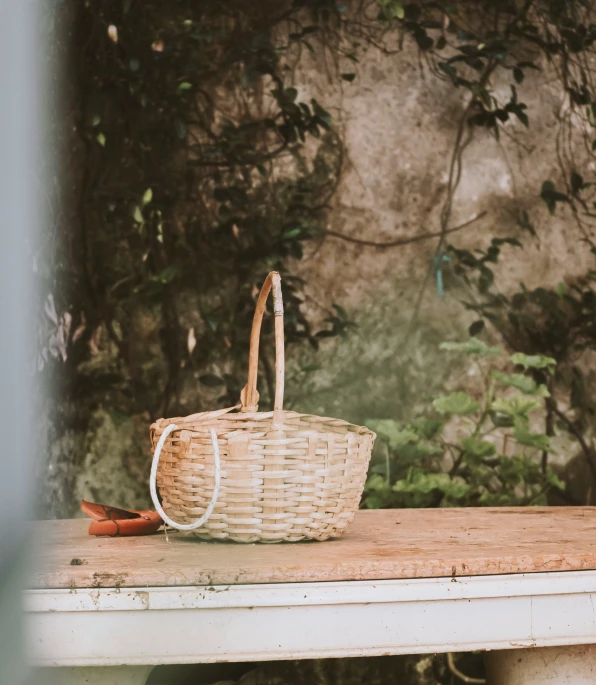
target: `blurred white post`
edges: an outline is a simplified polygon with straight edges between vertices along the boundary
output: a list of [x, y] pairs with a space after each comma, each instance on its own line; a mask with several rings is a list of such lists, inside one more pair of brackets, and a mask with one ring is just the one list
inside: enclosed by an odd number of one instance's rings
[[38, 174], [43, 116], [40, 66], [38, 12], [43, 4], [34, 0], [0, 1], [0, 278], [0, 417], [2, 438], [0, 448], [0, 684], [19, 685], [28, 679], [24, 649], [21, 588], [25, 581], [27, 545], [26, 518], [32, 515], [32, 460], [31, 369], [36, 340], [32, 323], [33, 295], [31, 256], [40, 222], [40, 189], [43, 183]]

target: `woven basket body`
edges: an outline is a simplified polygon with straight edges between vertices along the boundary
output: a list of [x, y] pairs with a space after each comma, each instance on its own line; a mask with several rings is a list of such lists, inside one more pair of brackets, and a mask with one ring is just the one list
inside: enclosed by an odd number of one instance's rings
[[[283, 336], [280, 355], [279, 332], [284, 326], [280, 315], [276, 317], [277, 382], [274, 412], [256, 412], [256, 365], [253, 360], [258, 358], [258, 336], [267, 294], [279, 277], [276, 273], [269, 275], [259, 299], [251, 343], [251, 359], [249, 365], [249, 382], [242, 394], [242, 403], [237, 407], [172, 419], [160, 419], [151, 426], [151, 442], [157, 458], [154, 462], [157, 483], [167, 521], [189, 529], [209, 510], [208, 517], [192, 534], [204, 539], [217, 539], [241, 542], [293, 542], [305, 539], [323, 540], [340, 536], [352, 520], [360, 502], [375, 435], [367, 428], [353, 425], [341, 420], [282, 410], [283, 386]], [[279, 312], [279, 300], [275, 312]]]

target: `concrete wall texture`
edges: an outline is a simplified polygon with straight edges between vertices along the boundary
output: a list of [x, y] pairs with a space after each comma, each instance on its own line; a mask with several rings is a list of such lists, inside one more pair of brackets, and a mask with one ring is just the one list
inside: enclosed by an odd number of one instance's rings
[[[327, 77], [315, 61], [303, 57], [296, 79], [302, 95], [313, 96], [325, 103], [343, 129], [348, 159], [329, 222], [330, 228], [360, 238], [380, 241], [440, 230], [439, 217], [445, 198], [450, 158], [458, 122], [466, 102], [466, 93], [420, 66], [416, 47], [406, 39], [403, 51], [389, 56], [370, 46], [354, 68], [358, 77], [351, 83]], [[485, 247], [493, 236], [517, 235], [516, 214], [525, 209], [537, 227], [537, 239], [525, 241], [525, 250], [507, 249], [498, 284], [506, 291], [516, 287], [521, 280], [529, 287], [553, 285], [588, 269], [589, 251], [579, 243], [580, 236], [569, 211], [561, 210], [552, 218], [538, 195], [543, 181], [549, 179], [561, 186], [561, 177], [557, 164], [555, 137], [564, 108], [564, 93], [545, 64], [542, 71], [528, 71], [525, 82], [518, 87], [520, 100], [528, 104], [529, 130], [513, 117], [498, 140], [487, 130], [475, 128], [472, 141], [464, 152], [462, 177], [455, 198], [450, 226], [455, 226], [485, 211], [486, 217], [451, 237], [455, 246], [469, 248]], [[304, 273], [316, 280], [316, 288], [333, 298], [359, 306], [375, 293], [404, 282], [409, 294], [419, 285], [437, 240], [383, 250], [350, 245], [330, 238], [304, 265]], [[491, 83], [494, 95], [506, 102], [509, 98], [511, 80]], [[405, 312], [411, 304], [409, 295], [395, 305]], [[579, 143], [576, 149], [579, 163], [583, 162]]]

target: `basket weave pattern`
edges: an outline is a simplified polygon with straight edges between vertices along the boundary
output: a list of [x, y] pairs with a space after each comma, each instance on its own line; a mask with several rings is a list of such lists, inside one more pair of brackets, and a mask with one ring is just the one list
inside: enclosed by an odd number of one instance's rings
[[[278, 274], [271, 273], [259, 297], [251, 341], [248, 384], [242, 394], [242, 403], [237, 407], [172, 419], [160, 419], [151, 426], [151, 440], [154, 450], [162, 433], [171, 424], [178, 426], [165, 440], [157, 473], [157, 482], [164, 510], [169, 517], [180, 524], [190, 524], [203, 515], [214, 494], [215, 476], [214, 451], [211, 429], [215, 429], [221, 464], [221, 483], [214, 510], [206, 522], [192, 533], [203, 539], [218, 539], [242, 542], [293, 542], [305, 539], [323, 540], [340, 536], [353, 519], [361, 498], [375, 435], [368, 429], [339, 420], [283, 410], [283, 318], [279, 315], [281, 294]], [[276, 316], [276, 396], [273, 412], [257, 412], [256, 371], [258, 359], [258, 338], [267, 295], [273, 284], [279, 301], [273, 303]]]

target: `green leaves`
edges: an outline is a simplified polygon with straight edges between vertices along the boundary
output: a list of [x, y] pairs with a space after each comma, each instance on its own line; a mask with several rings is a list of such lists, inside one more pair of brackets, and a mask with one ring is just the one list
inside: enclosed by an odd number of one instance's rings
[[370, 419], [365, 422], [368, 427], [379, 435], [386, 439], [389, 445], [392, 449], [396, 449], [407, 444], [415, 442], [419, 440], [418, 434], [412, 430], [407, 428], [403, 428], [398, 422], [388, 419], [384, 419], [378, 420]]
[[557, 476], [555, 472], [549, 469], [546, 475], [546, 480], [548, 485], [564, 491], [566, 486], [565, 482], [564, 482]]
[[500, 347], [490, 347], [480, 340], [474, 337], [465, 342], [442, 342], [439, 347], [441, 350], [461, 352], [467, 354], [485, 356], [497, 356], [503, 353]]
[[553, 183], [549, 180], [542, 183], [540, 196], [547, 206], [551, 215], [554, 215], [556, 208], [558, 202], [570, 203], [569, 197], [565, 194], [557, 191]]
[[135, 206], [133, 212], [133, 218], [137, 223], [142, 224], [144, 223], [144, 218], [141, 210], [139, 206]]
[[142, 202], [143, 206], [148, 204], [152, 201], [153, 197], [153, 192], [151, 188], [147, 188], [143, 195]]
[[426, 473], [420, 470], [413, 470], [408, 477], [398, 480], [393, 487], [393, 491], [403, 498], [404, 503], [412, 507], [424, 507], [442, 505], [442, 506], [457, 505], [466, 499], [472, 490], [471, 486], [459, 477], [454, 478], [446, 473]]
[[357, 324], [349, 318], [347, 313], [344, 308], [334, 303], [332, 306], [336, 313], [325, 318], [324, 322], [330, 326], [330, 328], [321, 330], [317, 332], [315, 338], [325, 338], [339, 336], [345, 339], [351, 329], [357, 328]]
[[[472, 125], [493, 129], [495, 136], [499, 139], [499, 125], [510, 120], [510, 115], [514, 115], [524, 126], [529, 127], [529, 120], [526, 113], [527, 105], [518, 101], [516, 86], [511, 85], [511, 98], [504, 106], [499, 106], [496, 100], [483, 85], [477, 82], [470, 83], [464, 82], [478, 100], [478, 111], [470, 117], [469, 122]], [[463, 58], [471, 66], [476, 65], [481, 71], [484, 67], [484, 62], [477, 57]], [[521, 74], [523, 79], [523, 72], [519, 70], [514, 72], [519, 76]], [[458, 79], [458, 83], [463, 83], [462, 79]], [[451, 62], [458, 58], [451, 58]]]
[[[271, 91], [281, 110], [282, 116], [277, 124], [272, 123], [286, 142], [292, 144], [305, 141], [305, 137], [307, 133], [318, 139], [321, 135], [320, 129], [327, 131], [331, 130], [332, 120], [331, 114], [322, 107], [316, 99], [311, 99], [310, 108], [305, 102], [297, 102], [298, 90], [292, 87], [282, 89], [278, 87]], [[347, 74], [346, 80], [350, 80], [351, 75]]]
[[282, 232], [282, 239], [286, 240], [290, 240], [298, 237], [302, 235], [303, 231], [303, 227], [301, 223], [294, 222], [289, 225], [285, 227]]
[[419, 492], [423, 494], [427, 494], [436, 489], [442, 490], [450, 485], [450, 476], [446, 473], [425, 474], [418, 471], [411, 480], [405, 479], [396, 482], [393, 489], [397, 492]]
[[381, 7], [384, 18], [389, 19], [395, 18], [398, 19], [404, 19], [405, 15], [405, 12], [402, 0], [376, 0]]
[[402, 4], [400, 0], [395, 0], [392, 4], [392, 15], [399, 19], [403, 19], [405, 15], [405, 12]]
[[158, 274], [151, 277], [151, 281], [157, 284], [164, 285], [168, 284], [175, 278], [177, 271], [174, 266], [168, 266]]
[[[508, 114], [510, 113], [516, 116], [521, 123], [527, 128], [529, 125], [529, 120], [525, 111], [527, 108], [526, 104], [518, 101], [516, 88], [512, 84], [511, 89], [512, 96], [510, 100], [504, 108], [504, 112]], [[523, 72], [521, 72], [522, 76], [523, 81]]]
[[582, 176], [574, 170], [571, 173], [570, 179], [571, 193], [573, 196], [577, 196], [580, 190], [582, 190], [585, 186], [584, 181]]
[[535, 448], [542, 451], [550, 451], [550, 439], [547, 435], [539, 433], [532, 433], [526, 430], [520, 428], [515, 430], [513, 433], [513, 437], [518, 443]]
[[481, 333], [485, 327], [485, 321], [481, 319], [476, 321], [471, 324], [468, 330], [470, 337], [474, 337]]
[[410, 422], [409, 426], [421, 439], [429, 441], [435, 441], [440, 439], [444, 426], [444, 422], [436, 418], [420, 417]]
[[[365, 495], [365, 507], [500, 506], [514, 504], [545, 503], [548, 490], [560, 483], [548, 466], [544, 472], [539, 462], [539, 453], [552, 452], [549, 435], [531, 430], [530, 413], [545, 408], [545, 398], [549, 397], [549, 390], [529, 375], [518, 373], [506, 373], [497, 368], [486, 369], [501, 350], [489, 347], [480, 341], [473, 339], [464, 343], [442, 343], [441, 349], [466, 352], [475, 356], [474, 365], [483, 371], [472, 378], [482, 379], [481, 401], [475, 401], [468, 392], [457, 391], [433, 400], [431, 411], [426, 410], [423, 416], [406, 425], [389, 419], [367, 421], [367, 425], [378, 433], [383, 442], [378, 442], [373, 460], [380, 447], [385, 462], [376, 461]], [[539, 356], [512, 356], [530, 371], [552, 367], [553, 359]], [[445, 422], [437, 421], [433, 416], [432, 411], [447, 418]]]
[[536, 230], [534, 224], [533, 224], [527, 211], [523, 210], [520, 214], [517, 223], [522, 230], [528, 232], [532, 236], [536, 236]]
[[505, 374], [497, 370], [493, 370], [491, 375], [501, 383], [517, 389], [527, 395], [542, 397], [549, 397], [550, 393], [545, 385], [536, 383], [531, 377], [521, 374]]
[[311, 104], [314, 114], [315, 122], [322, 126], [326, 130], [330, 130], [332, 123], [332, 118], [331, 114], [324, 109], [319, 103], [316, 99], [312, 99]]
[[364, 504], [366, 508], [373, 509], [378, 509], [388, 507], [393, 504], [394, 496], [391, 484], [382, 476], [378, 474], [373, 474], [367, 481], [365, 487], [365, 497]]
[[465, 454], [480, 458], [484, 458], [492, 456], [496, 453], [496, 448], [494, 444], [485, 440], [472, 436], [466, 437], [461, 440], [461, 445], [464, 450]]
[[294, 87], [290, 87], [284, 89], [280, 98], [280, 101], [287, 104], [291, 104], [295, 102], [297, 98], [298, 94], [298, 90]]
[[[547, 489], [549, 476], [543, 476], [537, 464], [531, 459], [524, 455], [520, 455], [514, 458], [503, 456], [500, 461], [497, 470], [498, 475], [508, 490], [515, 492], [522, 484], [533, 493], [532, 499]], [[483, 503], [490, 506], [492, 504], [507, 504], [507, 501], [499, 502], [492, 502], [487, 498]]]
[[440, 70], [448, 76], [454, 86], [457, 87], [463, 82], [458, 76], [457, 70], [453, 66], [447, 62], [441, 61], [437, 65]]
[[510, 416], [514, 418], [518, 418], [527, 419], [529, 412], [539, 407], [541, 403], [536, 399], [530, 398], [518, 395], [507, 398], [499, 398], [494, 400], [491, 407], [493, 411]]
[[556, 369], [557, 361], [551, 357], [540, 355], [528, 355], [521, 353], [516, 353], [511, 356], [511, 359], [514, 364], [523, 366], [525, 370], [532, 369], [538, 369], [545, 370], [552, 375]]
[[436, 411], [444, 415], [451, 415], [466, 416], [477, 412], [480, 408], [480, 403], [475, 401], [465, 392], [454, 392], [449, 395], [435, 399], [432, 404]]

